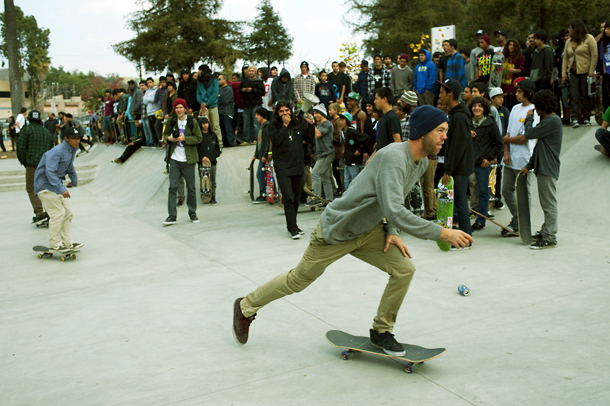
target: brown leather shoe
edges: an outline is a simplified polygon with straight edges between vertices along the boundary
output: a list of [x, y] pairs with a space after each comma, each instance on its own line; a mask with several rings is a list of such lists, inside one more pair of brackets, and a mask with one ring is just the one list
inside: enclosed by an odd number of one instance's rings
[[244, 298], [242, 297], [235, 300], [234, 305], [233, 331], [233, 335], [236, 341], [240, 344], [245, 344], [248, 339], [249, 328], [256, 315], [252, 316], [248, 318], [244, 317], [240, 307], [240, 303]]

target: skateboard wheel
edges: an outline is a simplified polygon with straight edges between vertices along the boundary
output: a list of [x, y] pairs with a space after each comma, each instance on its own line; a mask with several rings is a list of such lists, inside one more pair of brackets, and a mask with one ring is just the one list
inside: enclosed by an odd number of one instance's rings
[[345, 351], [341, 353], [341, 357], [342, 359], [347, 361], [349, 359], [349, 355], [348, 352]]
[[76, 259], [76, 254], [72, 254], [72, 258], [75, 259]]
[[411, 365], [406, 365], [404, 368], [405, 372], [410, 374], [411, 373], [413, 372], [413, 366]]
[[38, 254], [38, 258], [41, 259], [42, 259], [42, 254]]
[[65, 261], [65, 257], [61, 257], [61, 261], [64, 262]]

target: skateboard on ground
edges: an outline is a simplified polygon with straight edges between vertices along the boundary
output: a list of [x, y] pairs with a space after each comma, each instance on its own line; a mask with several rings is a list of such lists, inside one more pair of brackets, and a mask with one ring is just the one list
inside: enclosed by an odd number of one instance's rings
[[39, 252], [38, 257], [41, 259], [47, 257], [51, 257], [55, 254], [61, 257], [61, 261], [63, 262], [71, 258], [76, 260], [76, 255], [75, 253], [80, 251], [79, 249], [66, 251], [61, 253], [57, 252], [51, 252], [49, 247], [42, 246], [34, 246], [32, 251]]
[[250, 196], [250, 200], [253, 201], [255, 200], [254, 193], [254, 175], [255, 177], [254, 170], [255, 172], [254, 166], [255, 160], [251, 160], [249, 167], [245, 168], [250, 172], [250, 188], [248, 192]]
[[199, 168], [200, 182], [201, 182], [200, 189], [200, 196], [203, 203], [206, 204], [211, 201], [212, 192], [211, 171], [211, 164], [204, 164]]
[[313, 211], [317, 211], [321, 209], [319, 206], [323, 205], [327, 205], [331, 203], [331, 202], [325, 199], [311, 191], [310, 189], [305, 186], [304, 186], [302, 190], [312, 198], [312, 202], [311, 203], [307, 205]]
[[519, 172], [515, 182], [515, 190], [517, 202], [519, 233], [521, 239], [525, 245], [531, 245], [533, 240], [531, 232], [530, 205], [528, 193], [527, 173]]
[[[453, 178], [449, 176], [449, 180], [445, 186], [440, 181], [437, 187], [437, 224], [441, 225], [442, 227], [451, 229], [453, 225], [454, 196], [453, 183]], [[437, 242], [437, 246], [444, 251], [449, 251], [452, 245], [439, 239]], [[470, 221], [468, 218], [461, 221]]]
[[351, 353], [360, 352], [384, 356], [390, 358], [407, 360], [407, 364], [404, 367], [405, 372], [412, 373], [415, 365], [438, 357], [447, 351], [445, 348], [439, 348], [431, 349], [409, 344], [400, 343], [405, 349], [405, 356], [394, 356], [386, 354], [382, 349], [373, 346], [369, 337], [358, 336], [354, 336], [338, 330], [331, 330], [326, 333], [326, 337], [330, 344], [339, 348], [347, 349], [341, 353], [341, 359], [348, 360]]
[[519, 236], [519, 234], [514, 232], [495, 221], [484, 215], [483, 215], [472, 209], [469, 210], [476, 215], [480, 216], [484, 218], [488, 221], [502, 228], [501, 234], [508, 237], [511, 236]]
[[262, 170], [265, 172], [266, 184], [265, 194], [264, 197], [266, 198], [267, 202], [271, 204], [275, 203], [275, 180], [273, 172], [273, 163], [266, 162]]

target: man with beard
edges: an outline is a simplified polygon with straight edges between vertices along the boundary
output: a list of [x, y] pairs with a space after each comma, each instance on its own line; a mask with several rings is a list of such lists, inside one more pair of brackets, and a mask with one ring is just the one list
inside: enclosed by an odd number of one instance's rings
[[384, 292], [370, 331], [371, 343], [393, 357], [406, 354], [404, 348], [397, 342], [392, 333], [398, 313], [415, 271], [410, 252], [398, 234], [398, 228], [421, 239], [442, 240], [456, 247], [467, 247], [473, 238], [461, 231], [448, 229], [418, 217], [407, 210], [403, 203], [407, 194], [427, 168], [427, 156], [437, 154], [446, 138], [447, 116], [437, 108], [430, 106], [422, 106], [411, 115], [410, 138], [408, 142], [392, 144], [380, 150], [343, 196], [329, 204], [311, 235], [309, 245], [297, 267], [267, 282], [246, 296], [237, 298], [234, 303], [233, 334], [238, 343], [245, 344], [248, 339], [250, 325], [259, 310], [271, 302], [293, 293], [302, 291], [320, 276], [330, 264], [349, 254], [388, 273], [390, 277]]

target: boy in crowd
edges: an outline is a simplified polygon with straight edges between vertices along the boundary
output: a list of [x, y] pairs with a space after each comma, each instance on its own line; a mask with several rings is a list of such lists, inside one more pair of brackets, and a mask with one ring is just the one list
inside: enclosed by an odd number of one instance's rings
[[331, 178], [332, 174], [332, 163], [334, 159], [334, 149], [332, 144], [333, 136], [333, 124], [327, 119], [328, 114], [323, 104], [318, 104], [313, 109], [313, 115], [316, 123], [315, 134], [316, 162], [311, 173], [314, 191], [313, 189], [314, 194], [324, 197], [327, 201], [332, 201], [334, 196], [333, 191]]
[[376, 108], [382, 111], [383, 115], [380, 119], [377, 128], [377, 140], [375, 150], [377, 151], [394, 142], [401, 142], [402, 138], [402, 132], [399, 118], [394, 110], [392, 101], [393, 97], [390, 89], [385, 87], [375, 90], [375, 104]]
[[399, 65], [392, 70], [391, 75], [390, 86], [394, 95], [396, 99], [400, 98], [404, 92], [408, 91], [413, 90], [413, 86], [414, 76], [413, 70], [407, 65], [409, 58], [407, 54], [401, 54], [398, 59]]
[[539, 231], [534, 237], [534, 241], [530, 248], [537, 249], [554, 248], [557, 244], [556, 234], [558, 214], [556, 192], [556, 185], [560, 170], [560, 157], [563, 131], [561, 119], [555, 112], [557, 108], [557, 100], [553, 92], [547, 88], [534, 94], [532, 101], [535, 106], [536, 111], [540, 117], [540, 121], [537, 126], [533, 127], [534, 115], [532, 110], [528, 111], [524, 124], [525, 132], [525, 138], [529, 140], [536, 139], [537, 141], [533, 154], [528, 163], [522, 170], [526, 175], [529, 170], [534, 170], [537, 180], [539, 199], [544, 215], [544, 223]]
[[415, 69], [414, 78], [414, 90], [418, 95], [419, 105], [433, 105], [434, 101], [437, 78], [437, 67], [431, 59], [430, 52], [424, 49], [419, 49], [419, 63]]
[[601, 126], [595, 133], [596, 138], [600, 144], [594, 146], [595, 150], [599, 151], [603, 155], [610, 157], [610, 131], [607, 130], [610, 125], [610, 106], [605, 112]]
[[319, 98], [321, 103], [324, 104], [325, 108], [328, 109], [330, 103], [335, 103], [337, 99], [336, 94], [333, 87], [337, 84], [327, 81], [328, 77], [327, 73], [323, 70], [318, 74], [319, 82], [315, 86], [315, 95]]
[[360, 168], [363, 162], [363, 156], [372, 153], [373, 141], [368, 135], [353, 128], [351, 125], [353, 118], [350, 113], [344, 112], [338, 118], [337, 125], [341, 132], [341, 136], [344, 147], [344, 159], [345, 163], [344, 170], [344, 187], [346, 192], [349, 186], [360, 172]]
[[530, 78], [536, 86], [536, 91], [543, 89], [551, 89], [553, 84], [554, 54], [552, 48], [546, 44], [547, 40], [547, 32], [541, 29], [536, 31], [533, 35], [533, 41], [535, 45], [535, 48], [531, 54], [531, 64], [529, 74]]
[[[501, 88], [491, 88], [489, 92], [491, 100], [492, 106], [497, 110], [502, 126], [500, 133], [501, 137], [505, 136], [507, 132], [510, 113], [508, 109], [504, 105], [504, 99], [505, 95]], [[501, 192], [502, 188], [502, 172], [499, 166], [496, 171], [496, 177], [495, 200], [494, 206], [498, 209], [503, 209], [504, 205], [502, 202], [502, 196]], [[500, 153], [496, 160], [497, 164], [501, 163], [503, 158], [504, 149], [502, 148]], [[504, 38], [502, 32], [499, 32], [502, 34], [497, 34], [496, 37]]]
[[201, 130], [202, 140], [200, 144], [197, 144], [198, 154], [200, 166], [207, 165], [211, 165], [211, 171], [210, 175], [211, 183], [211, 191], [212, 195], [209, 204], [218, 204], [215, 198], [216, 192], [216, 184], [217, 160], [221, 153], [221, 150], [217, 135], [211, 130], [209, 120], [206, 116], [198, 117], [198, 122]]
[[258, 204], [267, 203], [267, 201], [264, 196], [266, 189], [266, 176], [263, 169], [267, 162], [272, 161], [272, 155], [270, 145], [269, 125], [270, 123], [267, 119], [267, 110], [261, 107], [256, 110], [255, 117], [259, 125], [259, 130], [257, 138], [257, 144], [255, 149], [255, 153], [251, 160], [259, 159], [259, 162], [256, 175], [259, 186], [259, 195], [252, 203]]
[[493, 48], [490, 47], [491, 41], [490, 37], [487, 35], [481, 35], [478, 40], [478, 44], [482, 51], [478, 55], [475, 61], [475, 80], [486, 84], [489, 82], [489, 78], [492, 70], [492, 60], [494, 53]]
[[[536, 141], [526, 139], [524, 135], [524, 122], [528, 112], [535, 110], [531, 100], [535, 91], [535, 85], [531, 80], [526, 79], [518, 82], [516, 86], [516, 97], [519, 104], [515, 105], [512, 110], [510, 116], [506, 134], [503, 139], [504, 142], [503, 175], [504, 180], [502, 194], [511, 214], [512, 218], [507, 228], [516, 233], [519, 233], [518, 224], [518, 211], [515, 193], [515, 180], [521, 169], [526, 166], [532, 155]], [[531, 178], [528, 174], [528, 201], [530, 200], [529, 193], [531, 189]], [[538, 124], [539, 117], [535, 114], [533, 118], [532, 127]]]
[[401, 142], [407, 141], [408, 137], [408, 122], [405, 114], [402, 109], [402, 107], [403, 107], [401, 103], [397, 103], [392, 106], [393, 110], [396, 114], [398, 116], [401, 128]]
[[80, 133], [74, 127], [66, 126], [62, 131], [63, 142], [44, 153], [36, 169], [34, 177], [34, 193], [41, 201], [49, 217], [49, 245], [50, 251], [59, 252], [64, 252], [82, 247], [84, 243], [73, 243], [70, 229], [73, 216], [69, 202], [70, 194], [62, 182], [68, 174], [73, 188], [78, 184], [77, 175], [73, 164], [81, 137]]

